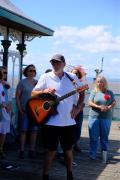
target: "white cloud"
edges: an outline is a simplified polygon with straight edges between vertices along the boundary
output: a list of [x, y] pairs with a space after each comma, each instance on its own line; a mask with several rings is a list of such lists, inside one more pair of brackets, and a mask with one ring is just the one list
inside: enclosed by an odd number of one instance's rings
[[[56, 28], [54, 36], [48, 40], [44, 38], [40, 40], [35, 40], [30, 44], [26, 42], [27, 46], [27, 54], [24, 59], [24, 64], [29, 64], [34, 63], [37, 68], [38, 76], [42, 73], [48, 68], [51, 68], [49, 61], [53, 54], [58, 53], [64, 54], [66, 59], [67, 64], [72, 66], [77, 65], [81, 65], [87, 68], [87, 76], [95, 77], [95, 71], [93, 71], [97, 68], [101, 69], [101, 58], [104, 57], [104, 74], [106, 77], [111, 76], [111, 78], [116, 77], [120, 78], [119, 74], [120, 54], [120, 34], [119, 36], [115, 35], [112, 34], [112, 31], [111, 26], [107, 26], [100, 25], [96, 26], [79, 27], [65, 26], [61, 26]], [[9, 48], [13, 50], [17, 49], [16, 48], [16, 43], [12, 43], [12, 46]]]
[[57, 28], [56, 28], [54, 36], [55, 41], [54, 46], [56, 46], [56, 48], [60, 48], [60, 46], [62, 46], [66, 45], [74, 49], [91, 53], [110, 52], [119, 52], [120, 50], [120, 36], [115, 36], [117, 37], [112, 36], [111, 32], [110, 31], [110, 27], [108, 26], [104, 26], [100, 25], [98, 26], [90, 26], [83, 28], [74, 27], [68, 26], [61, 26]]

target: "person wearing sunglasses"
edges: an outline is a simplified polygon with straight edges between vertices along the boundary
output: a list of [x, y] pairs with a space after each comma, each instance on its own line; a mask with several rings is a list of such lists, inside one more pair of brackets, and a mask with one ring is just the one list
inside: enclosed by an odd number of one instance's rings
[[29, 64], [23, 71], [23, 75], [26, 77], [20, 81], [17, 86], [16, 93], [16, 102], [18, 109], [19, 113], [18, 124], [18, 129], [20, 132], [20, 151], [19, 156], [22, 160], [25, 156], [25, 151], [24, 153], [26, 139], [27, 135], [28, 130], [29, 131], [30, 139], [30, 145], [29, 152], [28, 154], [29, 158], [35, 158], [35, 149], [36, 139], [37, 135], [38, 127], [37, 125], [31, 125], [30, 121], [27, 115], [26, 108], [27, 102], [30, 98], [31, 96], [31, 92], [35, 85], [36, 85], [37, 81], [35, 78], [36, 74], [36, 69], [34, 65], [33, 64]]
[[[72, 167], [73, 156], [72, 153], [72, 147], [75, 141], [75, 129], [76, 125], [75, 118], [78, 112], [79, 111], [77, 106], [78, 104], [78, 95], [76, 94], [72, 96], [67, 98], [60, 102], [59, 103], [57, 107], [58, 114], [56, 115], [51, 115], [47, 122], [44, 124], [43, 129], [43, 142], [44, 148], [48, 150], [47, 151], [45, 155], [45, 159], [44, 163], [43, 174], [42, 180], [49, 180], [49, 170], [56, 153], [59, 142], [60, 142], [62, 148], [64, 153], [65, 159], [65, 163], [67, 171], [67, 180], [73, 180]], [[77, 76], [71, 73], [67, 73], [63, 70], [66, 64], [64, 56], [60, 54], [55, 54], [50, 61], [50, 62], [52, 66], [52, 71], [48, 73], [44, 73], [40, 78], [37, 84], [33, 90], [32, 93], [32, 97], [34, 97], [40, 94], [44, 93], [48, 93], [52, 95], [62, 96], [69, 92], [74, 90], [73, 82], [70, 79], [75, 80], [79, 87], [83, 84], [78, 80]]]
[[12, 99], [11, 94], [11, 88], [9, 82], [7, 82], [7, 76], [8, 72], [7, 74], [7, 68], [4, 66], [0, 66], [0, 70], [2, 71], [3, 77], [2, 83], [4, 88], [5, 94], [5, 98], [7, 103], [8, 103], [10, 107], [11, 109], [11, 103]]
[[7, 81], [7, 67], [3, 66], [0, 66], [0, 70], [2, 70], [3, 76], [4, 81]]

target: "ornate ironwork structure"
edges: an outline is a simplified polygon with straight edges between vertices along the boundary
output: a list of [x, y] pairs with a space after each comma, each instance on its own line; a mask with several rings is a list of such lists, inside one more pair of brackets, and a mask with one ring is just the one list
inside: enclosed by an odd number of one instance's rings
[[[3, 47], [3, 65], [7, 67], [8, 61], [8, 52], [12, 41], [17, 41], [20, 43], [18, 44], [17, 45], [17, 49], [19, 52], [21, 57], [20, 60], [20, 80], [22, 77], [22, 67], [24, 52], [26, 50], [26, 46], [25, 42], [28, 41], [32, 41], [35, 37], [48, 36], [52, 36], [54, 32], [54, 31], [34, 21], [30, 18], [27, 16], [12, 3], [11, 2], [10, 0], [0, 0], [0, 36], [3, 36], [3, 40], [1, 42], [3, 43], [1, 43]], [[9, 39], [9, 38], [12, 40], [11, 42]]]

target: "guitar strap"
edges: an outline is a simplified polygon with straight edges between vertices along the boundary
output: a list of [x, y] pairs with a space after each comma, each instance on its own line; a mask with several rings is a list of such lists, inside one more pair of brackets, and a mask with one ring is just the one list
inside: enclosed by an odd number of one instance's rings
[[75, 87], [76, 88], [78, 86], [74, 79], [70, 77], [70, 75], [65, 72], [65, 73], [68, 78], [73, 84]]

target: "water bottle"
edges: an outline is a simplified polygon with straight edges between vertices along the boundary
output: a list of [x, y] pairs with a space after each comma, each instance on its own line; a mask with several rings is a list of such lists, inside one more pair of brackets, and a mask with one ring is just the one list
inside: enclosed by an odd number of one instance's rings
[[107, 151], [102, 151], [102, 161], [105, 165], [107, 162]]

